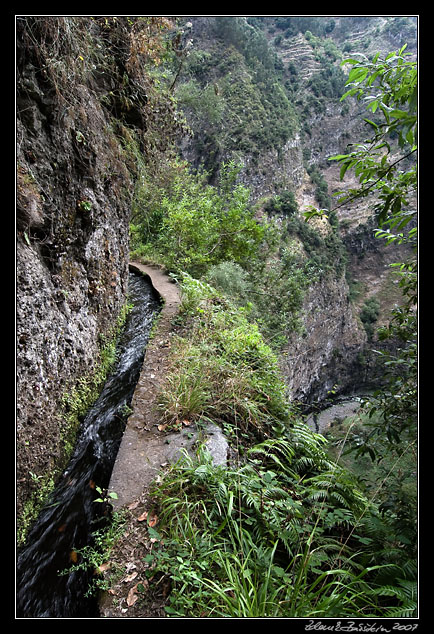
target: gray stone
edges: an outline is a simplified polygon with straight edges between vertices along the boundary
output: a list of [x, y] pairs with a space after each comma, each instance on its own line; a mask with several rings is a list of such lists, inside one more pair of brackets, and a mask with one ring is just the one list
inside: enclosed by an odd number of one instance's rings
[[184, 450], [193, 456], [200, 445], [203, 445], [210, 454], [214, 464], [219, 465], [226, 464], [227, 460], [228, 444], [226, 439], [221, 429], [215, 424], [209, 422], [204, 426], [196, 427], [192, 428], [188, 427], [181, 432], [170, 434], [166, 436], [165, 442], [168, 443], [166, 453], [167, 460], [172, 463], [175, 462], [181, 458]]

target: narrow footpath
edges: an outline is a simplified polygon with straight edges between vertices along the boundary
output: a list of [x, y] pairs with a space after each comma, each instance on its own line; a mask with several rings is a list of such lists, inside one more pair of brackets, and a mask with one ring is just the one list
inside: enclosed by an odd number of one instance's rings
[[150, 278], [153, 286], [162, 299], [163, 305], [147, 347], [141, 373], [133, 397], [131, 407], [132, 413], [128, 420], [109, 485], [109, 491], [114, 491], [118, 497], [113, 504], [117, 508], [125, 506], [137, 499], [155, 477], [164, 459], [163, 453], [165, 440], [157, 429], [158, 416], [156, 410], [156, 400], [163, 380], [167, 373], [172, 322], [178, 311], [181, 301], [178, 287], [161, 269], [136, 262], [130, 262], [130, 270], [140, 273]]
[[[158, 407], [158, 397], [170, 367], [170, 351], [174, 334], [176, 330], [173, 321], [179, 310], [181, 299], [178, 286], [160, 269], [132, 261], [130, 269], [148, 276], [164, 303], [147, 346], [141, 373], [131, 403], [132, 413], [128, 420], [109, 485], [109, 492], [117, 493], [117, 499], [110, 500], [115, 510], [126, 512], [126, 523], [122, 536], [117, 539], [102, 573], [109, 585], [109, 590], [102, 595], [99, 606], [101, 618], [164, 618], [167, 588], [157, 585], [155, 592], [149, 592], [147, 555], [152, 552], [155, 540], [148, 533], [147, 526], [158, 526], [158, 519], [154, 514], [152, 498], [149, 492], [150, 487], [164, 467], [178, 460], [183, 449], [193, 454], [199, 441], [205, 445], [215, 464], [227, 464], [228, 444], [221, 429], [210, 422], [200, 428], [193, 424], [182, 431], [168, 432], [161, 428]], [[122, 575], [112, 579], [112, 571], [123, 571]]]

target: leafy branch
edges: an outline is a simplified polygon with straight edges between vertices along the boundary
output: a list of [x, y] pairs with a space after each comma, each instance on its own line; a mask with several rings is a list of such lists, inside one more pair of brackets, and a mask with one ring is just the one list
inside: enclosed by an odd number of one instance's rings
[[[367, 186], [362, 188], [349, 196], [347, 194], [345, 197], [337, 206], [333, 207], [330, 211], [335, 211], [344, 205], [349, 203], [356, 199], [364, 197], [391, 172], [396, 165], [416, 152], [418, 151], [416, 147], [409, 152], [395, 161], [382, 171], [378, 178]], [[360, 159], [354, 157], [358, 155], [355, 153], [347, 155], [337, 155], [329, 158], [329, 160], [336, 160], [342, 162], [341, 175], [341, 181], [345, 173], [349, 168], [353, 167], [358, 163]], [[387, 212], [388, 206], [383, 207], [383, 215]], [[391, 196], [389, 202], [393, 199]]]
[[[346, 192], [339, 192], [340, 198], [337, 205], [329, 211], [333, 212], [352, 201], [365, 197], [372, 192], [376, 192], [380, 200], [375, 206], [380, 230], [385, 223], [393, 227], [404, 228], [416, 213], [406, 209], [409, 194], [417, 189], [417, 170], [412, 163], [407, 170], [398, 171], [397, 166], [417, 152], [417, 66], [415, 62], [406, 62], [405, 44], [399, 51], [390, 53], [383, 59], [378, 52], [370, 63], [365, 56], [360, 54], [361, 59], [347, 58], [340, 65], [352, 64], [346, 84], [349, 88], [342, 97], [341, 101], [351, 96], [364, 101], [367, 109], [374, 113], [381, 113], [383, 120], [377, 122], [365, 117], [365, 121], [374, 131], [374, 136], [363, 143], [355, 144], [357, 150], [350, 153], [333, 156], [328, 160], [340, 162], [340, 179], [343, 180], [348, 169], [354, 169], [355, 176], [359, 179], [360, 187]], [[389, 163], [387, 158], [391, 155], [392, 149], [390, 139], [393, 135], [398, 137], [398, 145], [401, 149], [408, 148], [403, 155]], [[311, 209], [304, 214], [306, 219], [316, 216], [326, 216], [326, 210]], [[390, 232], [386, 232], [388, 241], [393, 237]], [[412, 230], [411, 238], [415, 237], [416, 230]]]

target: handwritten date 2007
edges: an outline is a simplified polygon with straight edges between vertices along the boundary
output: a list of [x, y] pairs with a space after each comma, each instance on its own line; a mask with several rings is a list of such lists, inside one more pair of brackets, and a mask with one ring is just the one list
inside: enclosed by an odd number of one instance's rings
[[320, 621], [310, 621], [305, 627], [305, 631], [324, 631], [341, 632], [357, 632], [365, 634], [390, 633], [394, 631], [409, 632], [415, 631], [418, 627], [418, 623], [401, 623], [395, 622], [391, 623], [386, 626], [380, 625], [374, 622], [372, 623], [357, 623], [353, 621], [343, 622], [338, 621], [337, 623], [332, 625], [328, 624], [324, 624]]

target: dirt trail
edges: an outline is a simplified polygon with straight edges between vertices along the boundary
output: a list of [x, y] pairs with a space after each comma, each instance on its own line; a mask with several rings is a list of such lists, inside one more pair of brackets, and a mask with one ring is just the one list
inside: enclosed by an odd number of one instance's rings
[[[105, 618], [162, 618], [166, 616], [164, 609], [167, 599], [167, 588], [158, 584], [151, 590], [148, 581], [149, 563], [145, 560], [154, 548], [153, 540], [148, 532], [148, 521], [158, 525], [149, 489], [162, 467], [176, 461], [182, 449], [193, 452], [198, 441], [203, 442], [217, 465], [227, 463], [228, 444], [221, 430], [211, 423], [198, 429], [195, 424], [175, 432], [158, 431], [159, 417], [156, 407], [158, 395], [169, 369], [171, 342], [176, 329], [172, 323], [181, 303], [179, 289], [161, 269], [134, 262], [129, 267], [150, 277], [154, 287], [165, 301], [147, 348], [140, 376], [131, 405], [133, 412], [128, 420], [110, 482], [109, 491], [115, 491], [118, 498], [110, 501], [114, 508], [126, 512], [126, 521], [123, 534], [112, 548], [104, 576], [110, 588], [100, 599], [100, 617]], [[121, 577], [117, 574], [112, 578], [112, 571], [122, 571]]]
[[133, 412], [128, 420], [111, 478], [109, 490], [115, 491], [119, 498], [114, 502], [114, 507], [121, 507], [129, 504], [140, 496], [156, 475], [162, 462], [166, 461], [167, 436], [159, 432], [157, 428], [158, 417], [155, 411], [156, 399], [163, 380], [167, 373], [172, 321], [178, 311], [181, 299], [178, 287], [161, 269], [136, 262], [130, 262], [130, 269], [148, 276], [164, 303], [152, 336], [147, 346], [143, 366], [134, 394], [131, 406]]

